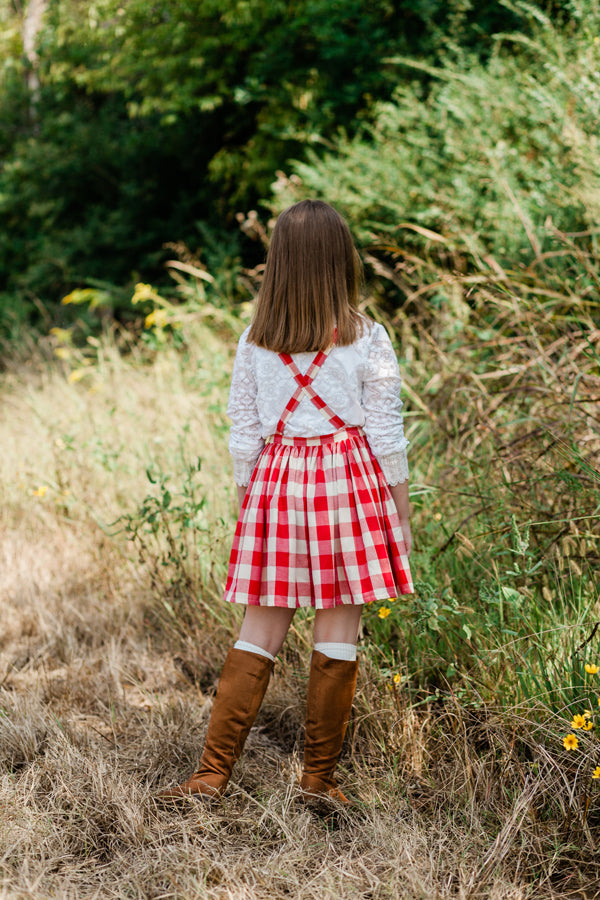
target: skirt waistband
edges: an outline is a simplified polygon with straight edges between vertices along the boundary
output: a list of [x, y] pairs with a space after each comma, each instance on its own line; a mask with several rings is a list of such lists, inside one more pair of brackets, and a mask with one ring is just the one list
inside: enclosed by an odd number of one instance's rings
[[273, 443], [278, 444], [302, 447], [311, 446], [319, 446], [334, 443], [338, 443], [352, 437], [364, 436], [364, 432], [362, 428], [358, 426], [347, 426], [335, 432], [321, 436], [309, 437], [287, 437], [281, 434], [275, 434], [268, 436], [265, 440], [265, 444]]

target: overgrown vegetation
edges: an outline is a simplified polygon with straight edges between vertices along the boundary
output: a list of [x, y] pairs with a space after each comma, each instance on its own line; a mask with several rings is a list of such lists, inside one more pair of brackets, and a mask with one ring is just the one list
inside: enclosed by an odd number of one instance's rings
[[[402, 54], [436, 63], [454, 45], [469, 48], [476, 58], [486, 58], [494, 47], [492, 36], [498, 30], [522, 27], [522, 19], [504, 3], [425, 0], [263, 2], [259, 0], [164, 0], [150, 5], [142, 0], [101, 0], [84, 4], [71, 0], [20, 4], [0, 2], [0, 337], [19, 334], [19, 323], [65, 324], [56, 302], [76, 287], [110, 288], [112, 312], [119, 319], [128, 313], [120, 287], [138, 280], [156, 280], [169, 253], [163, 244], [183, 240], [211, 271], [230, 268], [238, 257], [252, 267], [260, 259], [238, 230], [234, 216], [268, 199], [271, 184], [290, 157], [303, 158], [311, 148], [319, 152], [337, 142], [339, 132], [354, 135], [361, 122], [370, 121], [375, 102], [389, 99], [397, 85], [406, 83], [405, 72], [387, 59]], [[22, 37], [34, 8], [47, 8], [40, 20], [34, 52], [25, 56]], [[571, 4], [555, 3], [554, 11], [569, 16]], [[419, 81], [425, 91], [431, 77], [424, 71]]]
[[[45, 892], [77, 897], [99, 890], [109, 897], [159, 890], [174, 897], [245, 891], [249, 897], [303, 895], [348, 894], [342, 872], [352, 873], [352, 896], [407, 897], [566, 897], [599, 877], [594, 847], [597, 839], [596, 732], [579, 729], [577, 750], [562, 748], [575, 714], [597, 709], [597, 675], [584, 672], [598, 651], [593, 561], [597, 518], [541, 526], [531, 525], [531, 505], [552, 499], [565, 517], [573, 494], [554, 494], [559, 475], [551, 446], [541, 458], [531, 436], [495, 456], [520, 402], [517, 387], [490, 396], [485, 375], [461, 369], [462, 346], [443, 327], [426, 341], [416, 319], [406, 324], [404, 368], [408, 390], [418, 591], [414, 600], [369, 609], [365, 615], [360, 686], [342, 775], [361, 805], [334, 825], [314, 820], [293, 803], [293, 784], [298, 772], [311, 615], [298, 615], [259, 720], [223, 805], [174, 815], [154, 810], [151, 793], [194, 767], [207, 723], [208, 699], [240, 614], [217, 597], [236, 512], [223, 413], [234, 340], [179, 308], [182, 334], [175, 348], [166, 333], [158, 346], [139, 340], [125, 358], [107, 334], [82, 375], [78, 359], [37, 359], [35, 369], [18, 364], [3, 377], [2, 586], [4, 609], [0, 732], [4, 831], [0, 832], [3, 890], [33, 897]], [[554, 377], [552, 352], [530, 366], [527, 321], [520, 311], [520, 338], [502, 345], [504, 367], [518, 366], [540, 420], [554, 407], [543, 381]], [[571, 363], [580, 367], [580, 389], [591, 388], [586, 416], [597, 415], [597, 374], [586, 369], [589, 360], [570, 345]], [[576, 499], [582, 514], [598, 516], [585, 482]], [[502, 398], [504, 413], [491, 429], [490, 408]], [[577, 414], [577, 436], [597, 440]], [[53, 334], [46, 347], [60, 349]], [[22, 857], [36, 860], [23, 871]], [[453, 366], [446, 357], [458, 345]]]
[[[312, 153], [296, 134], [286, 148], [299, 156], [278, 178], [266, 212], [239, 216], [245, 239], [255, 241], [252, 264], [204, 230], [200, 256], [168, 233], [168, 278], [115, 287], [87, 276], [68, 295], [61, 322], [47, 321], [47, 336], [7, 354], [0, 417], [0, 579], [4, 628], [0, 641], [0, 886], [6, 895], [219, 897], [568, 898], [593, 894], [598, 885], [600, 658], [600, 365], [597, 118], [600, 20], [594, 3], [576, 0], [558, 17], [529, 4], [479, 5], [478, 17], [509, 8], [522, 29], [474, 45], [467, 4], [450, 4], [445, 43], [424, 42], [429, 61], [389, 58], [372, 76], [385, 85], [338, 135], [340, 96], [327, 107], [328, 68], [317, 85], [323, 109], [292, 107], [281, 121], [311, 122], [325, 152]], [[293, 800], [302, 742], [302, 707], [311, 641], [311, 613], [298, 614], [230, 794], [214, 809], [191, 807], [180, 815], [156, 810], [150, 797], [159, 786], [188, 774], [197, 760], [215, 680], [240, 614], [219, 599], [236, 514], [224, 412], [235, 341], [247, 321], [269, 232], [268, 215], [307, 194], [333, 201], [355, 228], [368, 273], [363, 308], [385, 324], [396, 341], [403, 373], [410, 454], [417, 591], [413, 598], [368, 608], [363, 621], [360, 684], [341, 776], [359, 807], [334, 821], [315, 820]], [[118, 65], [109, 71], [98, 49], [115, 31], [97, 35], [95, 63], [82, 62], [77, 95], [96, 124], [101, 85], [113, 80], [105, 105], [150, 97], [136, 122], [178, 128], [188, 114], [182, 107], [169, 125], [170, 103], [193, 104], [194, 80], [172, 61], [183, 91], [158, 90], [153, 69], [142, 85], [145, 10], [131, 4], [135, 35], [124, 30]], [[264, 137], [291, 87], [281, 83], [253, 124]], [[165, 59], [169, 6], [164, 5], [149, 58]], [[254, 133], [267, 181], [281, 164]], [[237, 4], [230, 25], [240, 41], [250, 4]], [[237, 209], [224, 177], [205, 187]], [[238, 160], [249, 149], [237, 135], [221, 159]], [[77, 29], [91, 28], [80, 8]], [[65, 31], [63, 51], [75, 51]], [[257, 169], [247, 184], [262, 185]]]
[[[489, 691], [506, 702], [533, 698], [560, 705], [568, 694], [556, 680], [579, 683], [584, 657], [574, 652], [592, 629], [598, 609], [600, 443], [598, 414], [600, 249], [597, 222], [600, 158], [596, 132], [599, 90], [598, 12], [592, 4], [576, 3], [570, 9], [578, 30], [558, 26], [530, 5], [513, 6], [531, 19], [528, 34], [498, 35], [494, 52], [485, 63], [459, 49], [439, 68], [426, 67], [433, 80], [425, 96], [417, 84], [397, 90], [393, 101], [376, 106], [374, 124], [324, 157], [296, 164], [290, 177], [279, 181], [275, 210], [304, 195], [326, 197], [351, 220], [363, 241], [381, 317], [398, 334], [416, 426], [411, 457], [424, 475], [414, 502], [431, 515], [422, 524], [424, 593], [406, 623], [399, 611], [385, 619], [386, 636], [396, 636], [410, 659], [420, 659], [422, 680], [439, 686], [461, 671], [475, 693]], [[423, 632], [431, 635], [424, 654]], [[395, 61], [414, 69], [414, 60]], [[569, 673], [557, 674], [568, 661]]]

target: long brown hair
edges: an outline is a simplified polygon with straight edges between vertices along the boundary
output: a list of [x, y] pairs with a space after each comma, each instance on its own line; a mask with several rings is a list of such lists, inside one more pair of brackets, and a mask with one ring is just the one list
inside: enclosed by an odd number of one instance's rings
[[259, 290], [248, 340], [258, 345], [277, 352], [293, 352], [324, 350], [332, 343], [334, 330], [337, 325], [337, 344], [342, 345], [352, 344], [362, 329], [363, 318], [357, 309], [362, 267], [346, 222], [331, 206], [322, 201], [304, 200], [288, 208], [279, 215], [272, 235], [262, 282]]

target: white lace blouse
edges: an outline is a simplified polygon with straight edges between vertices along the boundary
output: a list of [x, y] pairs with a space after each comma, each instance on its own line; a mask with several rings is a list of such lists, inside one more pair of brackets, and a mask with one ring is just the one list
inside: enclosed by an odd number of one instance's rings
[[[363, 427], [372, 451], [378, 460], [388, 484], [402, 483], [408, 479], [407, 441], [404, 435], [400, 393], [401, 381], [397, 360], [388, 335], [382, 325], [368, 321], [362, 335], [351, 345], [334, 347], [313, 381], [314, 389], [346, 424]], [[297, 386], [293, 376], [276, 353], [247, 342], [247, 328], [240, 338], [234, 365], [227, 413], [232, 422], [229, 449], [233, 457], [235, 483], [241, 486], [247, 485], [264, 444], [264, 439], [275, 432], [279, 419]], [[285, 435], [292, 437], [311, 437], [332, 433], [335, 429], [308, 398], [304, 397], [286, 424]], [[304, 375], [315, 356], [314, 352], [293, 353], [293, 360]]]

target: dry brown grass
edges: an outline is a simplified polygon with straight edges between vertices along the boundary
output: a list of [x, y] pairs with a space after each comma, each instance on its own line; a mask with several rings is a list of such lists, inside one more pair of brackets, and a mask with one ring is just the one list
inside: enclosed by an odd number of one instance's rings
[[0, 896], [7, 898], [292, 898], [393, 898], [399, 900], [567, 898], [590, 896], [596, 851], [589, 823], [584, 827], [554, 788], [564, 773], [520, 723], [503, 712], [465, 710], [458, 701], [411, 704], [403, 694], [392, 695], [365, 654], [353, 721], [341, 767], [342, 782], [359, 801], [355, 809], [322, 819], [296, 803], [294, 788], [300, 764], [304, 691], [310, 642], [308, 621], [300, 619], [280, 659], [264, 705], [226, 797], [211, 807], [189, 801], [181, 810], [160, 809], [151, 799], [157, 788], [191, 772], [201, 747], [219, 668], [240, 612], [226, 608], [181, 632], [163, 628], [149, 571], [122, 539], [109, 537], [101, 526], [134, 509], [148, 489], [144, 468], [153, 461], [173, 471], [184, 424], [186, 448], [205, 458], [202, 476], [212, 516], [232, 525], [234, 499], [219, 409], [223, 403], [231, 350], [207, 330], [200, 331], [194, 353], [184, 361], [166, 351], [152, 363], [121, 359], [107, 340], [93, 378], [75, 385], [41, 355], [28, 367], [16, 366], [4, 376], [0, 425], [0, 606]]

